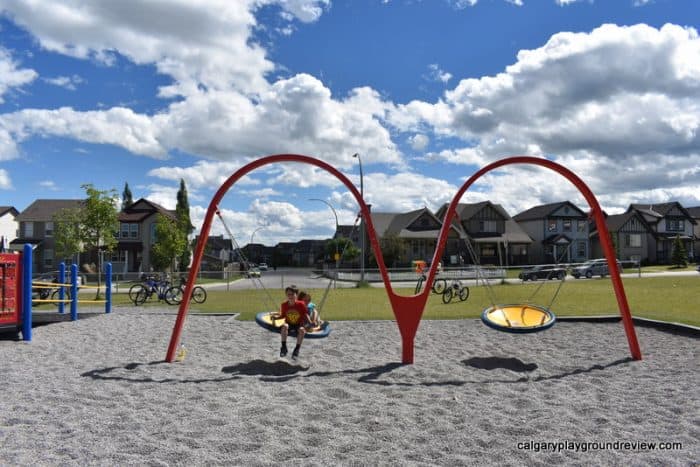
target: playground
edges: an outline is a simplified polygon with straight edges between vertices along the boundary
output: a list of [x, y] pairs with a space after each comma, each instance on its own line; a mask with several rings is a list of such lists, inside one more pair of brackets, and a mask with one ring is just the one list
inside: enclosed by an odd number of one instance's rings
[[189, 352], [182, 363], [163, 363], [164, 349], [176, 318], [173, 308], [124, 308], [115, 313], [35, 328], [33, 342], [0, 341], [4, 369], [0, 415], [3, 437], [0, 455], [6, 465], [266, 465], [294, 462], [306, 465], [405, 465], [410, 464], [465, 465], [484, 464], [689, 465], [700, 460], [700, 438], [697, 358], [698, 338], [636, 325], [644, 360], [632, 360], [621, 323], [559, 322], [546, 332], [518, 335], [493, 330], [477, 320], [423, 321], [416, 338], [414, 365], [400, 364], [401, 344], [396, 324], [390, 321], [336, 322], [330, 338], [304, 341], [299, 363], [277, 359], [279, 336], [262, 330], [253, 321], [242, 322], [229, 315], [209, 316], [190, 314], [181, 337]]

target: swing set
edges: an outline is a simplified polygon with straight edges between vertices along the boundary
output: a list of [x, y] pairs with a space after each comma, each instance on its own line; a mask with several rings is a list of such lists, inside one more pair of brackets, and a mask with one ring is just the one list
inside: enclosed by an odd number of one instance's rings
[[[394, 290], [384, 261], [368, 207], [354, 184], [336, 168], [321, 160], [307, 156], [292, 154], [281, 154], [260, 158], [240, 168], [225, 181], [215, 194], [207, 210], [194, 254], [191, 269], [173, 329], [166, 355], [166, 362], [173, 362], [181, 336], [192, 293], [214, 217], [218, 212], [218, 206], [223, 197], [234, 184], [251, 171], [269, 164], [289, 162], [305, 163], [324, 169], [343, 183], [355, 198], [360, 208], [360, 214], [366, 223], [366, 230], [402, 339], [402, 363], [411, 364], [414, 360], [414, 341], [426, 303], [436, 276], [438, 264], [444, 250], [451, 224], [456, 216], [458, 202], [473, 183], [489, 171], [511, 164], [529, 164], [548, 168], [562, 175], [575, 185], [589, 204], [592, 216], [595, 220], [603, 250], [608, 263], [610, 275], [632, 358], [640, 361], [642, 357], [628, 303], [603, 214], [598, 202], [591, 190], [578, 176], [565, 167], [546, 159], [524, 156], [517, 156], [499, 160], [480, 169], [465, 182], [453, 198], [445, 214], [434, 254], [422, 292], [409, 296], [398, 295]], [[496, 330], [517, 333], [542, 331], [552, 326], [557, 319], [549, 309], [556, 295], [547, 307], [527, 303], [500, 305], [496, 303], [487, 280], [483, 279], [491, 296], [492, 306], [483, 311], [482, 319], [485, 324]]]

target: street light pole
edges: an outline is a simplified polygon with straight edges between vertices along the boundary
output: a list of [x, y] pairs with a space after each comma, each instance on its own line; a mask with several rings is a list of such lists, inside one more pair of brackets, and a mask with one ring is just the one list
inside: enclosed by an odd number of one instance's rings
[[[308, 200], [310, 201], [319, 201], [327, 205], [332, 211], [334, 215], [335, 219], [335, 233], [334, 238], [338, 234], [339, 226], [337, 213], [333, 206], [328, 202], [322, 199], [314, 198]], [[335, 257], [334, 257], [336, 269], [335, 274], [335, 278], [334, 287], [337, 287], [338, 269], [339, 271], [340, 254], [339, 252], [337, 239], [336, 238], [335, 247]]]
[[[361, 219], [361, 223], [360, 227], [361, 237], [360, 241], [361, 245], [360, 272], [360, 281], [361, 285], [364, 281], [365, 273], [365, 236], [366, 238], [365, 229], [365, 219]], [[352, 157], [358, 159], [360, 175], [360, 189], [361, 197], [364, 202], [363, 177], [363, 172], [362, 161], [359, 153], [355, 153]]]
[[265, 228], [262, 226], [257, 228], [251, 233], [250, 241], [251, 251], [252, 254], [253, 246], [253, 240], [255, 233]]

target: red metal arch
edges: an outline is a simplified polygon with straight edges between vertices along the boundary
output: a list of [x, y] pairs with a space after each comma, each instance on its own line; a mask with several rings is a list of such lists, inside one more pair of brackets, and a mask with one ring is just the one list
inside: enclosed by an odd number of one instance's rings
[[266, 165], [282, 162], [294, 162], [310, 164], [326, 170], [340, 180], [350, 191], [357, 201], [366, 224], [367, 233], [402, 337], [402, 363], [413, 363], [414, 345], [415, 337], [437, 268], [437, 259], [441, 257], [453, 217], [459, 200], [467, 189], [481, 176], [491, 170], [505, 165], [517, 163], [526, 163], [544, 166], [556, 171], [574, 183], [588, 201], [592, 209], [609, 266], [619, 306], [633, 358], [642, 359], [640, 353], [629, 309], [611, 244], [600, 208], [593, 194], [577, 176], [562, 166], [547, 160], [523, 156], [508, 158], [486, 166], [476, 173], [465, 183], [452, 200], [445, 217], [432, 263], [429, 271], [425, 289], [420, 294], [412, 296], [402, 296], [395, 293], [391, 284], [368, 208], [357, 189], [348, 178], [332, 166], [320, 160], [308, 156], [291, 154], [282, 154], [260, 158], [242, 167], [227, 179], [217, 191], [209, 205], [195, 250], [192, 265], [167, 352], [165, 361], [172, 362], [180, 339], [195, 280], [198, 274], [204, 249], [219, 202], [234, 183], [251, 171]]

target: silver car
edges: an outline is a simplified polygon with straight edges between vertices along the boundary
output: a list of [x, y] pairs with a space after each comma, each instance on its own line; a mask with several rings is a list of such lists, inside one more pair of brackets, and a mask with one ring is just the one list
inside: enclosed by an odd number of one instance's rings
[[[609, 274], [609, 270], [606, 258], [590, 260], [574, 268], [571, 273], [576, 279], [583, 277], [590, 278], [596, 275], [600, 276], [602, 278]], [[619, 260], [617, 260], [618, 269], [622, 273], [622, 266]]]

